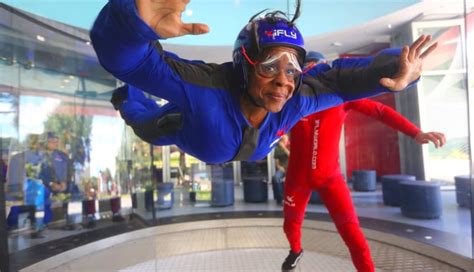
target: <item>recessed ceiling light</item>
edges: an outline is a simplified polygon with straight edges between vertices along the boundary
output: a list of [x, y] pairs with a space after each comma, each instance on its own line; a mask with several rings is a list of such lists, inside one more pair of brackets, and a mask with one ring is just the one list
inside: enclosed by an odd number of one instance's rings
[[342, 43], [340, 42], [334, 42], [330, 45], [338, 47], [342, 46]]
[[424, 238], [427, 240], [431, 240], [432, 238], [432, 236], [425, 236]]
[[45, 40], [45, 38], [44, 37], [40, 35], [36, 35], [36, 39], [42, 42], [46, 41]]

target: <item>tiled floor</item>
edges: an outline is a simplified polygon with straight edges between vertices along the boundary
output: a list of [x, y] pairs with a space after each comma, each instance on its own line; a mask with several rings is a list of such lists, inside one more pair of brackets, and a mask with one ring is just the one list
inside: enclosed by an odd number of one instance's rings
[[[399, 207], [390, 207], [383, 204], [381, 189], [380, 188], [375, 192], [352, 192], [352, 197], [362, 224], [366, 228], [374, 228], [381, 231], [392, 232], [400, 236], [399, 231], [389, 227], [381, 229], [377, 225], [384, 225], [384, 221], [399, 223], [406, 225], [415, 226], [427, 230], [426, 235], [419, 236], [419, 241], [423, 241], [440, 247], [466, 257], [472, 258], [472, 248], [471, 239], [466, 239], [466, 237], [471, 237], [471, 217], [470, 210], [457, 205], [454, 191], [450, 190], [442, 192], [443, 209], [443, 214], [440, 218], [427, 220], [408, 218], [402, 215]], [[221, 213], [226, 212], [253, 211], [281, 211], [282, 207], [276, 204], [273, 200], [273, 195], [269, 189], [269, 201], [265, 203], [247, 203], [243, 201], [243, 196], [242, 187], [235, 187], [235, 201], [234, 205], [226, 207], [212, 207], [207, 203], [190, 203], [186, 192], [175, 190], [175, 204], [172, 209], [164, 210], [159, 210], [155, 213], [157, 218], [164, 218], [187, 215]], [[307, 210], [308, 213], [322, 213], [327, 214], [327, 209], [322, 205], [308, 205]], [[443, 234], [443, 239], [425, 239], [425, 236], [434, 236], [428, 230], [434, 230], [436, 234]], [[137, 210], [136, 212], [148, 220], [152, 220], [152, 213], [150, 212]], [[403, 231], [410, 231], [411, 227], [403, 226]], [[312, 218], [317, 220], [318, 218], [314, 216]], [[416, 237], [409, 233], [410, 237]]]
[[[190, 271], [227, 271], [231, 272], [246, 271], [278, 271], [280, 266], [281, 261], [285, 258], [288, 253], [285, 249], [232, 249], [228, 250], [212, 251], [193, 254], [187, 254], [152, 260], [122, 269], [121, 271], [133, 272], [144, 271], [171, 271], [175, 272]], [[313, 252], [306, 252], [296, 271], [355, 271], [352, 264], [349, 260], [324, 254]]]
[[[353, 197], [363, 228], [407, 238], [411, 240], [430, 244], [468, 258], [472, 257], [470, 211], [464, 208], [458, 208], [453, 191], [443, 191], [443, 215], [440, 219], [428, 220], [419, 220], [407, 218], [401, 215], [399, 207], [384, 207], [380, 190], [376, 192], [361, 193], [354, 192]], [[262, 217], [267, 218], [282, 218], [281, 206], [276, 205], [269, 189], [269, 201], [265, 203], [244, 203], [241, 187], [235, 187], [235, 204], [227, 207], [212, 207], [207, 203], [191, 203], [185, 190], [175, 189], [175, 202], [172, 209], [164, 210], [157, 210], [156, 215], [157, 221], [153, 222], [151, 212], [143, 211], [134, 211], [150, 223], [159, 225], [177, 222], [190, 222], [195, 221], [192, 225], [199, 225], [199, 220], [232, 218]], [[60, 249], [68, 250], [77, 246], [85, 244], [108, 236], [98, 235], [96, 239], [87, 236], [90, 230], [80, 229], [72, 231], [66, 231], [56, 228], [49, 229], [44, 239], [33, 240], [22, 234], [9, 236], [10, 248], [10, 253], [14, 253], [17, 267], [25, 267], [21, 263], [23, 256], [30, 256], [35, 255], [54, 245], [56, 241], [63, 240], [64, 247], [58, 246], [55, 254], [61, 253]], [[243, 249], [235, 249], [233, 246], [215, 249], [210, 241], [215, 241], [220, 232], [215, 232], [206, 237], [202, 237], [203, 233], [198, 234], [202, 242], [195, 252], [182, 252], [177, 255], [170, 255], [154, 258], [157, 249], [153, 247], [147, 247], [136, 250], [142, 255], [139, 262], [131, 263], [126, 263], [115, 269], [134, 269], [138, 267], [165, 262], [164, 257], [168, 260], [176, 260], [185, 255], [190, 258], [195, 255], [201, 258], [207, 258], [216, 254], [224, 256], [235, 254], [244, 256], [256, 247], [249, 244]], [[303, 241], [307, 255], [314, 257], [304, 259], [323, 259], [328, 256], [342, 257], [334, 252], [329, 254], [323, 250], [309, 248], [305, 243], [321, 244], [321, 239], [313, 240], [311, 235], [304, 235]], [[307, 222], [328, 222], [332, 225], [326, 209], [321, 205], [308, 205]], [[288, 245], [284, 239], [283, 244], [275, 245], [262, 241], [261, 256], [261, 260], [267, 262], [263, 257], [267, 251], [275, 253], [282, 252], [286, 256]], [[242, 233], [240, 237], [252, 236], [251, 241], [261, 241], [258, 235], [253, 236], [259, 229], [253, 230], [246, 229], [246, 233]], [[93, 231], [108, 232], [108, 228], [117, 225], [104, 221]], [[160, 252], [173, 253], [173, 246], [179, 245], [182, 237], [176, 239], [168, 248], [160, 248]], [[53, 255], [41, 254], [41, 258], [34, 257], [25, 263], [30, 264]], [[414, 263], [400, 258], [398, 253], [392, 256], [397, 263]], [[283, 235], [280, 222], [274, 235]], [[325, 261], [316, 261], [317, 265], [310, 262], [308, 267], [317, 267]], [[347, 255], [347, 250], [343, 247], [345, 254], [346, 262], [352, 267]], [[190, 240], [186, 238], [182, 243], [186, 247]], [[126, 225], [117, 233], [127, 232]], [[300, 269], [305, 269], [305, 264], [310, 261], [305, 260]], [[387, 258], [382, 258], [386, 264], [395, 262], [389, 262]], [[333, 248], [333, 244], [326, 244], [326, 248]], [[187, 237], [194, 231], [179, 236]], [[212, 271], [219, 271], [219, 267], [215, 266]], [[276, 236], [272, 236], [267, 238], [270, 242]], [[134, 226], [129, 230], [142, 228]], [[279, 259], [277, 269], [282, 263]], [[309, 269], [300, 271], [318, 271]], [[172, 266], [170, 271], [177, 271]], [[446, 271], [434, 269], [429, 271]], [[388, 252], [385, 248], [380, 252]], [[99, 258], [95, 264], [101, 263]]]
[[[280, 219], [234, 219], [230, 220], [218, 220], [184, 223], [150, 228], [123, 235], [117, 239], [111, 238], [84, 246], [59, 255], [25, 269], [22, 271], [115, 271], [119, 270], [126, 271], [279, 271], [282, 262], [287, 254], [287, 242], [282, 232]], [[303, 243], [305, 254], [297, 271], [354, 271], [347, 249], [335, 230], [327, 229], [328, 223], [319, 223], [303, 229]], [[405, 250], [387, 243], [369, 239], [375, 264], [378, 271], [463, 271], [458, 267], [450, 265], [412, 251]]]

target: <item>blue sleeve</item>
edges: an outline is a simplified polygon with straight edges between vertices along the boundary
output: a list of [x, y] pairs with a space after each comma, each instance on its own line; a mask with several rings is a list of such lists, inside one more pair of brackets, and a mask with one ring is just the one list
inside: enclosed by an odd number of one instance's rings
[[103, 8], [96, 19], [90, 33], [91, 41], [100, 62], [108, 71], [115, 75], [124, 75], [138, 68], [149, 56], [154, 51], [151, 43], [159, 39], [159, 36], [139, 18], [134, 0], [111, 0]]
[[[367, 67], [370, 69], [368, 71], [372, 70], [373, 75], [378, 79], [376, 83], [375, 90], [377, 92], [383, 93], [392, 92], [392, 91], [382, 86], [377, 82], [383, 77], [390, 77], [394, 75], [398, 70], [398, 65], [399, 57], [401, 53], [402, 48], [388, 48], [380, 51], [374, 56], [354, 58], [341, 58], [333, 61], [332, 66], [334, 68], [344, 69], [357, 68], [362, 68]], [[417, 79], [409, 84], [405, 89], [405, 90], [410, 88], [414, 86], [418, 83], [419, 79]]]
[[[160, 37], [147, 25], [138, 16], [134, 0], [110, 0], [100, 12], [90, 32], [91, 41], [101, 65], [117, 78], [146, 92], [169, 101], [184, 108], [189, 107], [192, 99], [189, 92], [190, 87], [188, 82], [184, 81], [176, 70], [168, 64], [173, 61], [176, 66], [176, 60], [181, 60], [177, 55], [162, 50], [161, 46], [157, 41]], [[178, 67], [184, 71], [192, 63], [200, 63], [196, 61], [183, 61]]]
[[[358, 58], [342, 58], [334, 61], [331, 68], [313, 73], [309, 73], [303, 79], [303, 84], [300, 91], [299, 97], [303, 116], [315, 112], [339, 105], [345, 102], [373, 96], [385, 93], [393, 92], [379, 84], [379, 80], [384, 77], [392, 77], [398, 72], [399, 62], [400, 48], [392, 48], [383, 50], [374, 57]], [[413, 86], [418, 81], [413, 81], [407, 88]]]

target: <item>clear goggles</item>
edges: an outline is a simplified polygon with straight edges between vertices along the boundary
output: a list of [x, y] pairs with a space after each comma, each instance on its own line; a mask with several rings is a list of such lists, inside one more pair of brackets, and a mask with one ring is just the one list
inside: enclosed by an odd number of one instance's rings
[[261, 76], [267, 78], [272, 78], [277, 77], [282, 70], [288, 80], [295, 80], [304, 72], [300, 66], [296, 55], [289, 52], [281, 51], [273, 55], [269, 55], [262, 61], [255, 62], [250, 60], [245, 51], [243, 51], [245, 57], [250, 64], [254, 65], [257, 73]]

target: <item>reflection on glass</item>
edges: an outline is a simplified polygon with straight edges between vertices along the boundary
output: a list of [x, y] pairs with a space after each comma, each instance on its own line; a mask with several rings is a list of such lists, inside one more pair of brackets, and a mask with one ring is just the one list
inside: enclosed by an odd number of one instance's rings
[[205, 163], [186, 153], [176, 146], [170, 146], [170, 173], [171, 181], [175, 187], [175, 194], [182, 195], [183, 200], [189, 198], [192, 202], [196, 201], [203, 202], [210, 202], [211, 198], [211, 191], [212, 187], [209, 172]]
[[195, 162], [191, 164], [191, 186], [190, 191], [191, 201], [205, 202], [209, 203], [211, 200], [211, 190], [212, 188], [211, 177], [209, 169], [204, 162]]
[[[11, 217], [7, 227], [22, 229], [29, 226], [33, 227], [35, 238], [40, 238], [43, 234], [39, 233], [46, 225], [64, 220], [66, 225], [81, 223], [83, 211], [93, 220], [103, 211], [101, 203], [109, 199], [129, 192], [130, 175], [120, 176], [120, 156], [121, 148], [131, 148], [121, 145], [124, 124], [108, 102], [110, 91], [116, 87], [116, 81], [99, 64], [90, 46], [80, 41], [81, 37], [63, 34], [71, 30], [65, 25], [61, 32], [25, 17], [2, 9], [2, 15], [6, 14], [11, 18], [0, 22], [0, 110], [1, 142], [2, 154], [8, 160], [7, 186], [7, 214]], [[83, 210], [82, 202], [86, 200], [99, 201], [99, 211], [88, 212]], [[122, 208], [131, 206], [130, 197], [124, 197]], [[24, 215], [31, 220], [23, 220]], [[80, 36], [84, 36], [79, 32], [74, 32]]]
[[467, 100], [464, 74], [448, 74], [440, 76], [425, 76], [421, 82], [423, 90], [424, 102], [424, 107], [422, 115], [426, 117], [422, 127], [424, 131], [440, 131], [445, 132], [447, 143], [443, 148], [437, 149], [431, 144], [428, 148], [428, 157], [426, 161], [428, 174], [431, 179], [442, 180], [450, 183], [454, 182], [453, 176], [469, 173], [469, 154], [467, 121]]
[[418, 29], [417, 35], [432, 35], [434, 41], [438, 42], [438, 48], [429, 57], [423, 67], [424, 71], [458, 69], [463, 69], [464, 67], [463, 63], [464, 59], [462, 38], [460, 25], [454, 25], [456, 26], [444, 27], [440, 27], [422, 28]]

